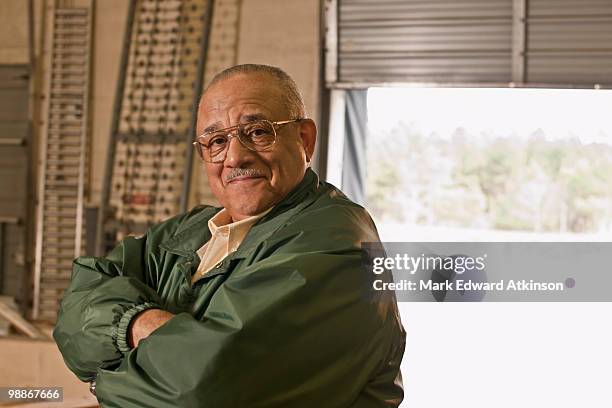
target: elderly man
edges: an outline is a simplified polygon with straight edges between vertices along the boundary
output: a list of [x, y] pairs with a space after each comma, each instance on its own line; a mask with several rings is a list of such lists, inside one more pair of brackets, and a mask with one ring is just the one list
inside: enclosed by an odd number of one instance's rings
[[216, 76], [201, 97], [196, 148], [204, 163], [210, 186], [223, 208], [202, 206], [150, 228], [143, 238], [127, 237], [106, 258], [79, 258], [75, 261], [72, 282], [63, 299], [54, 336], [69, 368], [83, 381], [95, 381], [97, 397], [103, 407], [137, 408], [148, 407], [396, 407], [403, 397], [399, 366], [404, 351], [404, 335], [393, 294], [372, 293], [369, 275], [362, 264], [361, 242], [378, 241], [376, 229], [368, 213], [332, 186], [321, 181], [308, 166], [315, 149], [316, 127], [312, 120], [306, 119], [302, 99], [293, 80], [279, 68], [259, 65], [234, 66]]

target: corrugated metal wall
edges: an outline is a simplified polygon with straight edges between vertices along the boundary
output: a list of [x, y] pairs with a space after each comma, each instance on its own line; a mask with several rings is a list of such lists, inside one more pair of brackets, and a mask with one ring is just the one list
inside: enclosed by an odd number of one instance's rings
[[340, 0], [338, 18], [338, 72], [340, 82], [362, 81], [373, 82], [399, 81], [404, 82], [498, 82], [511, 81], [512, 2], [508, 0], [465, 0], [461, 1], [443, 0]]
[[612, 84], [612, 0], [528, 0], [527, 5], [528, 24], [527, 30], [526, 82], [543, 83], [593, 84]]
[[612, 84], [612, 0], [326, 0], [327, 9], [333, 8], [334, 12], [328, 12], [327, 67], [327, 83], [332, 86], [361, 87], [380, 83], [503, 84], [514, 82], [518, 85], [547, 84], [587, 86]]

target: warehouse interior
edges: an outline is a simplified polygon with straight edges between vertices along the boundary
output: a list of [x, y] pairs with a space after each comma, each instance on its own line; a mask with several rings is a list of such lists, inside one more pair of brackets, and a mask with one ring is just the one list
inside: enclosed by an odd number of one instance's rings
[[[278, 66], [294, 77], [304, 97], [307, 113], [317, 124], [319, 132], [313, 170], [371, 212], [383, 241], [612, 241], [612, 0], [165, 0], [1, 0], [0, 5], [0, 317], [0, 360], [6, 368], [0, 376], [0, 386], [63, 386], [66, 407], [97, 406], [88, 389], [68, 372], [50, 336], [62, 294], [70, 280], [72, 259], [82, 255], [103, 255], [126, 235], [142, 234], [149, 226], [200, 204], [217, 205], [192, 146], [197, 102], [204, 86], [220, 71], [235, 64], [256, 63]], [[604, 398], [604, 368], [612, 359], [608, 346], [612, 332], [601, 324], [611, 312], [607, 304], [468, 304], [454, 305], [406, 303], [400, 305], [408, 340], [404, 360], [405, 406], [436, 407], [453, 403], [453, 396], [476, 388], [480, 394], [463, 406], [489, 406], [512, 381], [525, 391], [507, 399], [508, 407], [530, 400], [528, 406], [599, 406]], [[493, 361], [475, 361], [469, 353], [490, 352], [508, 371], [497, 374]], [[530, 373], [529, 360], [541, 358], [549, 368]], [[446, 396], [435, 394], [443, 386]]]

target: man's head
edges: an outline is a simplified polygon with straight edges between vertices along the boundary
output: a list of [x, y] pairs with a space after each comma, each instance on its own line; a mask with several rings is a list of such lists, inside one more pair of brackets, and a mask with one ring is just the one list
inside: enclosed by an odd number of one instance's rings
[[[263, 212], [283, 199], [302, 179], [314, 152], [316, 137], [316, 128], [313, 120], [306, 119], [275, 127], [277, 141], [264, 151], [254, 151], [244, 146], [237, 137], [230, 138], [224, 161], [205, 164], [210, 186], [213, 193], [235, 221]], [[274, 122], [305, 118], [304, 104], [293, 80], [283, 71], [274, 67], [250, 64], [233, 67], [220, 73], [213, 79], [200, 100], [197, 129], [198, 135], [262, 119]]]

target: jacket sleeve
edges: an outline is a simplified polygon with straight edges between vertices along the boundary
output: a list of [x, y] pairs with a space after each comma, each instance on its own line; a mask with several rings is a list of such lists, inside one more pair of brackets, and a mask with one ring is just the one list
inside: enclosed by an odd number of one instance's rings
[[131, 317], [148, 308], [156, 308], [160, 302], [156, 291], [151, 288], [151, 281], [147, 278], [146, 249], [146, 236], [141, 238], [127, 237], [105, 258], [81, 257], [74, 260], [71, 282], [62, 299], [58, 318], [53, 335], [66, 364], [83, 382], [94, 379], [98, 368], [117, 366], [129, 348], [126, 342], [126, 333]]
[[97, 397], [103, 407], [213, 407], [218, 408], [241, 407], [390, 407], [399, 405], [403, 395], [399, 367], [404, 347], [404, 337], [394, 297], [384, 299], [371, 294], [368, 277], [361, 265], [362, 254], [354, 235], [343, 228], [331, 228], [323, 221], [321, 227], [275, 235], [275, 240], [261, 245], [262, 259], [233, 273], [214, 295], [202, 319], [198, 320], [186, 312], [179, 314], [158, 329], [131, 351], [116, 370], [98, 370]]

